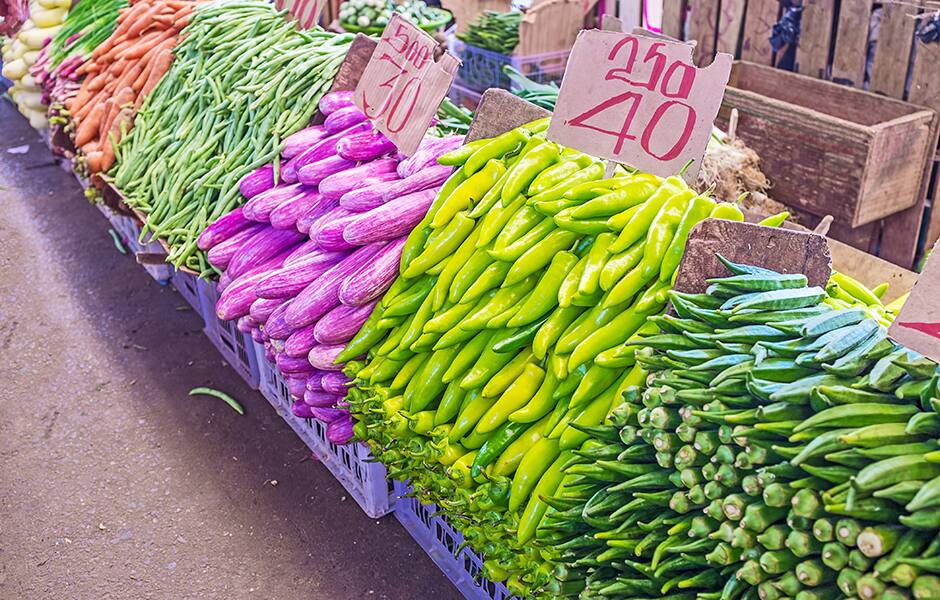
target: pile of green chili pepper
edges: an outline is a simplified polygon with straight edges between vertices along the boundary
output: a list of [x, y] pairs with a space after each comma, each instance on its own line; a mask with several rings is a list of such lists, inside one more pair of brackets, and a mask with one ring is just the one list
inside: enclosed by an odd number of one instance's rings
[[349, 397], [359, 439], [367, 440], [392, 477], [411, 480], [420, 498], [438, 504], [463, 532], [468, 544], [485, 555], [487, 575], [523, 595], [550, 594], [556, 582], [534, 535], [563, 476], [562, 468], [589, 436], [575, 427], [599, 426], [627, 388], [643, 384], [643, 371], [619, 357], [604, 358], [633, 336], [648, 330], [648, 318], [662, 312], [691, 227], [711, 215], [742, 219], [739, 209], [691, 192], [680, 177], [661, 178], [619, 169], [608, 179], [602, 162], [545, 140], [546, 119], [489, 139], [472, 142], [441, 158], [442, 163], [458, 167], [404, 247], [399, 277], [338, 361], [367, 356], [366, 362], [352, 362], [346, 372], [356, 383]]
[[508, 12], [484, 11], [476, 21], [469, 25], [466, 31], [456, 36], [462, 41], [477, 47], [507, 55], [512, 53], [519, 41], [519, 27], [523, 17], [523, 13], [516, 11]]
[[258, 0], [232, 0], [199, 6], [177, 49], [175, 62], [145, 102], [137, 116], [134, 130], [120, 142], [112, 175], [118, 188], [125, 194], [127, 204], [147, 214], [144, 232], [166, 240], [171, 249], [169, 262], [207, 274], [213, 272], [195, 244], [200, 231], [243, 201], [237, 183], [247, 172], [273, 161], [277, 173], [281, 139], [308, 125], [321, 97], [328, 90], [353, 38], [317, 30], [302, 31], [269, 3]]
[[888, 340], [884, 324], [869, 316], [868, 304], [881, 305], [876, 295], [847, 276], [835, 275], [832, 299], [822, 288], [807, 287], [806, 278], [724, 261], [732, 275], [711, 280], [704, 294], [669, 293], [674, 312], [648, 319], [660, 332], [614, 349], [610, 359], [631, 360], [647, 374], [646, 390], [628, 389], [603, 426], [575, 428], [593, 435], [562, 467], [564, 475], [535, 537], [555, 553], [559, 596], [589, 598], [806, 599], [860, 598], [865, 599], [940, 598], [940, 424], [937, 364]]

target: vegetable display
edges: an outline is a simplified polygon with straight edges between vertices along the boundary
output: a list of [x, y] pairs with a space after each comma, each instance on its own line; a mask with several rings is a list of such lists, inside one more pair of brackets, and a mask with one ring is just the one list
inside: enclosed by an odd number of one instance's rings
[[2, 76], [14, 82], [9, 91], [10, 96], [20, 112], [30, 121], [30, 125], [37, 129], [46, 129], [48, 125], [46, 114], [46, 104], [43, 99], [43, 92], [30, 69], [39, 60], [42, 49], [59, 30], [68, 13], [71, 2], [67, 0], [32, 0], [29, 4], [29, 18], [25, 20], [14, 37], [7, 39], [2, 46], [3, 69]]
[[680, 178], [619, 171], [606, 180], [602, 162], [544, 139], [545, 119], [486, 140], [475, 141], [441, 157], [441, 163], [460, 167], [443, 187], [423, 221], [409, 237], [402, 252], [401, 273], [358, 334], [337, 357], [342, 362], [365, 354], [368, 360], [350, 362], [345, 372], [356, 382], [347, 399], [357, 420], [356, 435], [370, 442], [374, 453], [389, 469], [391, 477], [410, 479], [419, 497], [439, 504], [456, 522], [470, 545], [485, 553], [487, 576], [508, 582], [516, 593], [531, 594], [550, 583], [540, 551], [530, 543], [546, 507], [538, 501], [557, 478], [558, 468], [587, 436], [570, 426], [599, 426], [624, 387], [642, 383], [637, 369], [624, 369], [624, 359], [610, 356], [620, 345], [648, 326], [647, 319], [662, 312], [690, 227], [711, 215], [742, 218], [735, 208], [690, 191]]
[[148, 215], [144, 230], [170, 245], [169, 262], [179, 267], [185, 266], [206, 275], [214, 272], [197, 246], [197, 236], [209, 224], [242, 203], [237, 184], [246, 174], [273, 161], [275, 177], [280, 177], [279, 151], [283, 139], [307, 125], [321, 97], [327, 90], [348, 49], [353, 36], [329, 34], [320, 30], [300, 31], [269, 3], [257, 0], [234, 0], [203, 5], [196, 11], [176, 52], [176, 61], [143, 104], [132, 132], [118, 146], [118, 161], [111, 174], [130, 206]]
[[135, 113], [169, 68], [174, 59], [173, 51], [181, 31], [188, 23], [197, 3], [181, 0], [138, 0], [132, 7], [122, 10], [117, 20], [117, 26], [105, 42], [95, 48], [89, 60], [77, 68], [76, 73], [85, 78], [77, 94], [64, 102], [74, 127], [73, 140], [76, 147], [80, 149], [87, 169], [92, 173], [107, 171], [115, 162], [114, 143], [118, 143], [133, 127]]
[[70, 11], [62, 26], [53, 37], [49, 46], [50, 66], [57, 67], [67, 58], [78, 57], [83, 60], [92, 54], [94, 50], [108, 39], [115, 28], [119, 12], [128, 6], [128, 0], [93, 0], [77, 3]]
[[852, 279], [836, 273], [830, 296], [821, 288], [807, 287], [806, 278], [724, 261], [730, 274], [710, 280], [706, 294], [669, 293], [675, 313], [651, 319], [661, 331], [617, 349], [617, 356], [630, 356], [648, 377], [646, 390], [629, 389], [603, 426], [582, 429], [591, 436], [562, 468], [561, 484], [545, 500], [551, 507], [536, 536], [553, 551], [561, 596], [587, 598], [677, 597], [714, 598], [936, 598], [940, 590], [936, 567], [940, 470], [936, 364], [888, 340], [884, 322], [869, 316], [868, 302], [878, 315], [886, 316], [876, 296]]
[[451, 18], [449, 12], [440, 8], [430, 6], [423, 0], [405, 0], [401, 2], [396, 2], [392, 0], [346, 0], [339, 6], [339, 14], [340, 24], [349, 31], [364, 31], [368, 33], [380, 33], [388, 23], [392, 15], [396, 13], [424, 29], [435, 30], [446, 24]]
[[475, 22], [470, 24], [466, 31], [458, 35], [459, 39], [464, 42], [483, 49], [508, 55], [512, 53], [519, 41], [519, 27], [523, 17], [523, 13], [516, 11], [507, 12], [489, 11], [484, 11]]
[[[396, 278], [405, 236], [422, 220], [438, 189], [453, 169], [436, 166], [437, 157], [460, 144], [461, 137], [427, 138], [413, 157], [401, 160], [382, 134], [376, 133], [354, 105], [349, 92], [335, 92], [325, 95], [319, 104], [326, 123], [301, 130], [284, 141], [282, 180], [275, 186], [273, 165], [266, 165], [244, 177], [238, 186], [248, 202], [207, 227], [198, 238], [199, 249], [206, 251], [210, 264], [222, 271], [216, 313], [222, 320], [238, 320], [239, 328], [264, 345], [267, 357], [284, 374], [294, 399], [293, 414], [303, 418], [317, 418], [328, 423], [327, 435], [334, 444], [348, 442], [353, 425], [343, 403], [348, 381], [333, 360], [366, 321], [376, 302]], [[355, 152], [360, 161], [349, 160], [349, 152]]]

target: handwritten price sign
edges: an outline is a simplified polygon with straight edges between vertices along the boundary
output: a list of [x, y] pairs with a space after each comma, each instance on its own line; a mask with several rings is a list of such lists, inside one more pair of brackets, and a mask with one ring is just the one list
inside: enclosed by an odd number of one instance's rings
[[439, 106], [448, 92], [460, 63], [458, 59], [446, 53], [435, 59], [435, 54], [438, 44], [431, 36], [395, 13], [386, 27], [364, 72], [354, 93], [354, 101], [380, 131], [393, 141], [399, 150], [408, 155], [413, 154], [430, 126]]
[[318, 22], [320, 13], [325, 6], [328, 0], [275, 0], [276, 7], [280, 10], [286, 9], [292, 16], [302, 29], [309, 29], [315, 26]]
[[691, 59], [692, 47], [687, 44], [633, 33], [593, 30], [585, 30], [579, 34], [569, 59], [555, 111], [548, 133], [549, 140], [662, 176], [675, 174], [692, 159], [696, 162], [684, 174], [689, 181], [696, 176], [730, 74], [732, 56], [719, 53], [712, 65], [703, 69], [695, 67]]
[[936, 300], [940, 292], [940, 243], [937, 243], [928, 259], [924, 269], [897, 317], [889, 329], [889, 336], [897, 342], [930, 358], [935, 361], [940, 361], [940, 304]]

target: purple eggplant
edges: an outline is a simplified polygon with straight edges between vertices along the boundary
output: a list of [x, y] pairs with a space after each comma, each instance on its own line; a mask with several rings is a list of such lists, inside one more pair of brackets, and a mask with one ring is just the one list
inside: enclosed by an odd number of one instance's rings
[[249, 313], [249, 317], [255, 321], [256, 325], [264, 324], [275, 310], [286, 301], [283, 299], [268, 299], [260, 297], [250, 304]]
[[269, 216], [272, 211], [284, 202], [290, 200], [303, 194], [302, 186], [298, 184], [292, 184], [273, 188], [254, 197], [243, 206], [243, 212], [245, 217], [251, 220], [265, 223], [269, 222]]
[[306, 389], [310, 391], [322, 391], [323, 389], [321, 382], [323, 375], [325, 375], [325, 372], [320, 372], [318, 371], [314, 373], [307, 376], [306, 383]]
[[257, 298], [253, 291], [256, 284], [264, 278], [264, 274], [260, 273], [255, 275], [240, 278], [232, 282], [220, 293], [219, 298], [215, 306], [215, 314], [222, 320], [227, 321], [237, 319], [249, 314], [250, 306]]
[[308, 189], [296, 197], [284, 202], [271, 211], [269, 215], [269, 221], [274, 228], [279, 229], [296, 229], [296, 224], [298, 219], [310, 210], [323, 204], [324, 200], [317, 191]]
[[342, 284], [349, 275], [359, 269], [364, 264], [368, 264], [379, 251], [384, 244], [372, 244], [358, 249], [345, 258], [305, 288], [295, 297], [285, 315], [286, 322], [294, 329], [314, 323], [339, 303], [339, 291]]
[[431, 166], [437, 166], [437, 159], [442, 155], [462, 145], [464, 137], [455, 135], [441, 138], [426, 137], [413, 156], [407, 158], [400, 163], [398, 169], [399, 175], [404, 179], [420, 172], [424, 169]]
[[361, 306], [352, 306], [341, 304], [322, 317], [316, 324], [313, 334], [317, 342], [324, 344], [344, 344], [353, 338], [371, 314], [377, 300], [375, 302], [367, 303]]
[[306, 240], [296, 247], [284, 261], [284, 266], [287, 267], [303, 259], [318, 249], [318, 248], [314, 240]]
[[207, 256], [208, 262], [213, 266], [221, 270], [225, 270], [238, 250], [256, 235], [268, 228], [264, 225], [259, 223], [255, 223], [233, 235], [224, 241], [214, 246], [208, 251]]
[[332, 444], [343, 445], [353, 440], [353, 424], [350, 416], [348, 414], [329, 423], [326, 430], [327, 437]]
[[319, 191], [325, 198], [338, 199], [349, 191], [384, 181], [398, 180], [396, 167], [398, 163], [393, 159], [386, 158], [368, 162], [332, 175], [323, 179], [319, 185]]
[[402, 251], [406, 239], [404, 236], [387, 244], [369, 263], [365, 264], [356, 272], [348, 276], [340, 287], [339, 296], [341, 302], [346, 305], [355, 306], [365, 305], [378, 298], [387, 290], [398, 275]]
[[306, 185], [317, 185], [324, 179], [333, 174], [341, 172], [354, 166], [356, 162], [336, 155], [321, 160], [298, 169], [298, 181]]
[[333, 252], [317, 251], [301, 259], [274, 272], [264, 279], [255, 287], [254, 292], [259, 298], [276, 299], [291, 298], [300, 292], [311, 283], [345, 258], [348, 254], [340, 252]]
[[281, 354], [276, 357], [276, 366], [283, 374], [304, 374], [312, 372], [315, 368], [304, 358], [294, 358], [290, 357], [285, 354]]
[[285, 382], [289, 393], [292, 398], [299, 399], [302, 403], [302, 399], [305, 392], [305, 378], [286, 378]]
[[265, 340], [262, 342], [264, 350], [264, 355], [266, 359], [273, 364], [275, 360], [275, 356], [273, 348], [269, 341]]
[[310, 227], [319, 220], [323, 216], [339, 206], [337, 202], [325, 200], [322, 203], [312, 208], [305, 213], [298, 219], [295, 227], [300, 233], [309, 234]]
[[261, 330], [257, 328], [251, 330], [250, 334], [253, 340], [261, 345], [264, 341], [263, 334]]
[[344, 137], [372, 130], [369, 122], [362, 122], [348, 129], [325, 138], [316, 143], [288, 161], [282, 170], [282, 179], [289, 184], [298, 180], [298, 171], [305, 166], [336, 155], [336, 145]]
[[289, 307], [293, 300], [289, 300], [273, 311], [261, 329], [270, 340], [285, 340], [292, 334], [295, 329], [286, 323], [285, 315]]
[[238, 330], [243, 333], [250, 333], [253, 328], [257, 328], [258, 324], [250, 315], [242, 317], [237, 320], [236, 326]]
[[314, 418], [311, 406], [306, 404], [302, 399], [293, 401], [291, 409], [293, 416], [304, 419], [310, 419]]
[[451, 175], [454, 167], [437, 165], [432, 165], [412, 175], [386, 186], [383, 195], [383, 202], [388, 202], [396, 198], [420, 191], [432, 189], [436, 191]]
[[296, 156], [309, 147], [328, 136], [329, 132], [321, 125], [314, 125], [301, 130], [291, 135], [284, 139], [281, 154], [282, 158], [286, 159], [290, 159]]
[[345, 347], [345, 344], [336, 344], [334, 345], [315, 345], [309, 352], [307, 356], [310, 365], [318, 369], [326, 371], [342, 371], [342, 365], [336, 365], [335, 360]]
[[323, 375], [320, 382], [324, 391], [335, 394], [344, 396], [348, 391], [349, 385], [351, 381], [346, 375], [341, 372], [336, 371], [334, 372], [329, 372]]
[[339, 156], [351, 161], [361, 162], [372, 160], [396, 150], [394, 144], [380, 132], [373, 130], [346, 135], [336, 143], [336, 151]]
[[354, 105], [351, 105], [343, 107], [335, 111], [326, 117], [323, 126], [330, 134], [338, 133], [366, 120], [367, 116]]
[[311, 407], [328, 408], [334, 407], [338, 401], [343, 397], [319, 391], [313, 391], [309, 389], [305, 391], [303, 398], [304, 403]]
[[344, 418], [344, 416], [349, 414], [347, 409], [339, 408], [315, 407], [311, 407], [311, 412], [315, 418], [325, 423], [331, 423], [336, 420]]
[[354, 92], [350, 90], [344, 90], [342, 91], [332, 91], [322, 96], [318, 105], [320, 112], [324, 115], [329, 115], [344, 107], [349, 106], [353, 104], [353, 96]]
[[390, 240], [407, 234], [423, 219], [437, 194], [436, 190], [426, 190], [403, 196], [364, 213], [356, 213], [356, 218], [351, 222], [345, 225], [343, 232], [344, 239], [350, 244], [359, 245], [380, 241]]
[[307, 233], [310, 239], [316, 240], [321, 230], [332, 223], [337, 220], [354, 214], [338, 206], [323, 214], [317, 221], [310, 226]]
[[197, 244], [198, 248], [204, 251], [208, 251], [219, 244], [229, 239], [236, 234], [255, 225], [253, 221], [244, 216], [243, 207], [239, 207], [226, 214], [204, 229], [197, 239]]
[[261, 232], [254, 236], [241, 247], [229, 263], [225, 271], [231, 271], [231, 276], [236, 278], [253, 267], [301, 243], [306, 237], [296, 231], [290, 230], [279, 230], [268, 227]]
[[317, 231], [316, 240], [318, 244], [323, 250], [336, 251], [348, 250], [357, 246], [344, 240], [343, 232], [346, 225], [357, 218], [357, 214], [354, 213], [349, 215], [337, 218], [325, 225]]
[[239, 189], [243, 196], [249, 199], [269, 189], [273, 188], [275, 184], [274, 175], [274, 167], [272, 163], [258, 168], [243, 176], [239, 183]]
[[284, 346], [284, 351], [287, 356], [293, 358], [300, 358], [305, 357], [312, 347], [318, 342], [314, 335], [315, 326], [312, 324], [294, 331], [286, 340]]

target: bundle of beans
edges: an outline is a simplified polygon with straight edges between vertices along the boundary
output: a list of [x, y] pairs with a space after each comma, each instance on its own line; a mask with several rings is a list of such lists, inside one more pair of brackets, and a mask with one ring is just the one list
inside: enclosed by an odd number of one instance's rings
[[178, 267], [186, 266], [206, 276], [216, 274], [197, 245], [197, 239], [205, 227], [242, 204], [238, 183], [248, 173], [273, 161], [269, 171], [271, 182], [280, 171], [280, 151], [284, 138], [308, 125], [322, 95], [328, 90], [353, 38], [317, 30], [301, 31], [269, 2], [258, 0], [213, 2], [198, 8], [176, 52], [176, 61], [145, 103], [135, 122], [135, 129], [119, 145], [117, 166], [111, 173], [129, 205], [148, 215], [144, 229], [170, 246], [168, 261]]
[[173, 62], [173, 51], [181, 31], [187, 24], [196, 3], [178, 0], [139, 0], [135, 5], [122, 11], [117, 20], [118, 26], [107, 40], [95, 49], [89, 60], [76, 69], [75, 74], [86, 77], [77, 95], [64, 103], [75, 126], [74, 142], [84, 155], [87, 168], [94, 173], [106, 171], [113, 165], [115, 157], [112, 139], [117, 142], [132, 128], [134, 115]]
[[326, 123], [302, 130], [284, 141], [282, 179], [275, 186], [273, 165], [265, 165], [242, 179], [239, 188], [248, 202], [210, 225], [199, 237], [199, 248], [208, 252], [208, 261], [223, 272], [219, 282], [220, 296], [215, 312], [224, 320], [239, 319], [239, 328], [264, 344], [268, 357], [284, 374], [294, 398], [293, 412], [298, 417], [319, 419], [328, 423], [327, 436], [335, 443], [346, 443], [352, 435], [352, 423], [343, 403], [348, 380], [334, 360], [367, 319], [379, 297], [388, 289], [396, 275], [406, 235], [421, 221], [441, 185], [453, 169], [436, 165], [438, 156], [460, 144], [461, 137], [429, 138], [414, 156], [403, 161], [387, 138], [376, 132], [354, 105], [348, 92], [332, 92], [319, 103]]

